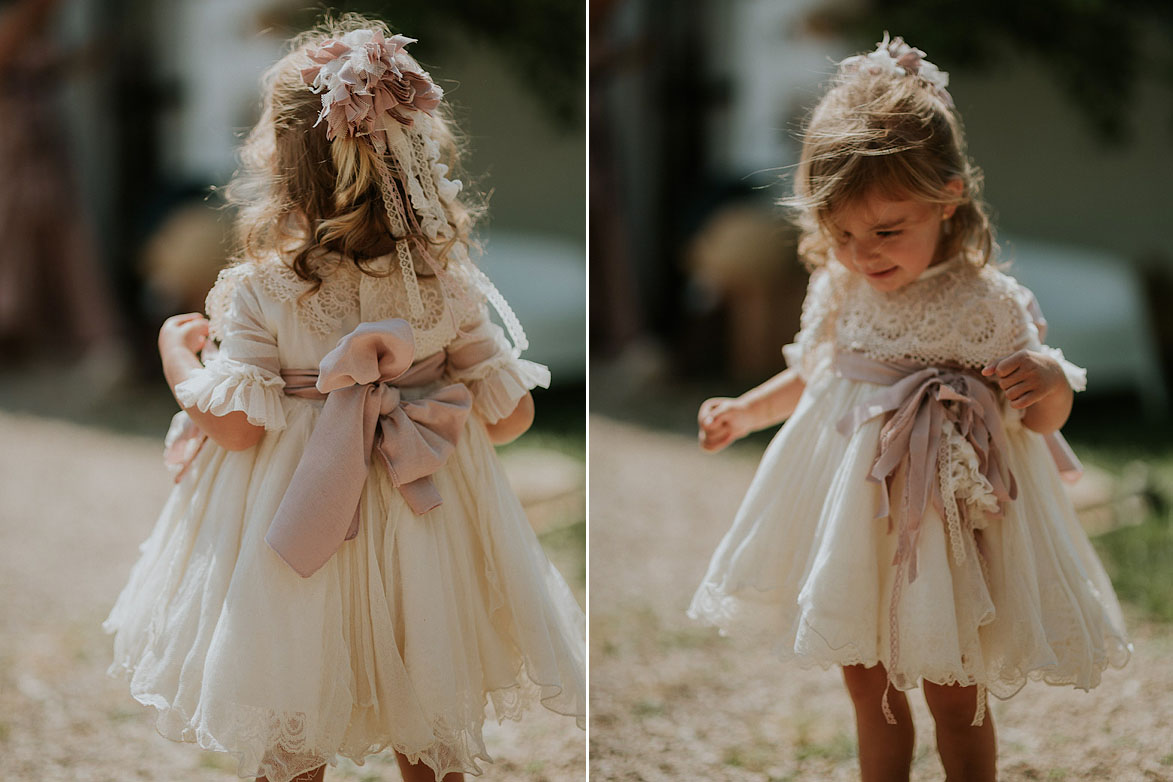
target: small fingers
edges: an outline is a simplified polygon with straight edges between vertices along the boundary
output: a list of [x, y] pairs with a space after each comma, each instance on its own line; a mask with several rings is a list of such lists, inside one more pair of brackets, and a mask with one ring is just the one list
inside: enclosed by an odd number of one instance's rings
[[1012, 408], [1017, 409], [1024, 409], [1038, 402], [1046, 396], [1045, 392], [1039, 389], [1035, 389], [1026, 392], [1020, 396], [1011, 400], [1009, 403]]
[[719, 450], [729, 443], [732, 439], [732, 435], [731, 431], [727, 426], [719, 430], [708, 430], [702, 429], [699, 433], [699, 444], [702, 449], [710, 452]]

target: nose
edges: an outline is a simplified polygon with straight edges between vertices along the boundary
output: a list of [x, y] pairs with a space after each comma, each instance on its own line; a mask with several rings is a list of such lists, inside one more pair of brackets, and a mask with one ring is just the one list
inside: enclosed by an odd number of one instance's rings
[[854, 237], [849, 240], [848, 251], [853, 262], [867, 263], [876, 259], [878, 255], [879, 241], [862, 240]]

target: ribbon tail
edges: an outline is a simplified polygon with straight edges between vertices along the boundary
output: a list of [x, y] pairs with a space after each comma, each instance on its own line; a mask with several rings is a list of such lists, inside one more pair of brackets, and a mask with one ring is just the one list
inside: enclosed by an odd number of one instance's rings
[[405, 501], [416, 515], [421, 515], [437, 507], [442, 504], [442, 498], [431, 476], [426, 476], [399, 486], [399, 490]]
[[371, 386], [354, 386], [333, 391], [329, 396], [265, 538], [270, 547], [303, 577], [312, 576], [353, 532], [357, 533], [357, 510], [367, 475], [376, 419], [379, 411], [378, 400]]
[[441, 504], [441, 497], [430, 476], [443, 466], [453, 451], [471, 409], [472, 395], [464, 384], [452, 384], [436, 391], [424, 399], [403, 403], [380, 419], [378, 426], [380, 435], [377, 447], [393, 483], [416, 515], [425, 513]]

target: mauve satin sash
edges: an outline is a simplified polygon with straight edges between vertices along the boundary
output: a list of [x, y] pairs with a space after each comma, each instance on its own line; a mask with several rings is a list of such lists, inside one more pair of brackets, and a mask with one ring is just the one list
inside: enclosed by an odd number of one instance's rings
[[[1016, 482], [1005, 460], [1008, 445], [1002, 421], [1000, 401], [993, 387], [973, 370], [876, 361], [850, 351], [837, 352], [833, 363], [838, 374], [850, 379], [886, 386], [843, 415], [836, 428], [846, 436], [880, 415], [889, 415], [881, 430], [878, 451], [867, 479], [881, 485], [880, 504], [875, 517], [889, 519], [889, 531], [894, 531], [890, 492], [893, 478], [903, 469], [904, 487], [897, 516], [897, 549], [891, 565], [897, 568], [889, 610], [889, 686], [897, 669], [899, 653], [898, 609], [906, 571], [909, 584], [917, 577], [916, 545], [930, 500], [943, 521], [947, 516], [945, 503], [954, 503], [965, 534], [975, 534], [967, 503], [954, 496], [944, 496], [939, 475], [939, 461], [945, 422], [950, 422], [957, 433], [971, 445], [978, 458], [979, 470], [991, 486], [1000, 510], [1017, 496]], [[1058, 432], [1045, 436], [1052, 457], [1065, 479], [1078, 478], [1082, 467]], [[984, 689], [979, 684], [979, 698], [973, 724], [980, 725], [984, 718]], [[885, 691], [882, 706], [887, 722], [894, 723]]]
[[399, 388], [432, 384], [445, 372], [445, 357], [442, 352], [413, 365], [414, 343], [410, 325], [400, 318], [361, 324], [324, 357], [317, 372], [301, 370], [285, 372], [286, 393], [303, 398], [325, 399], [325, 404], [266, 536], [267, 543], [304, 578], [313, 574], [331, 557], [343, 541], [357, 534], [359, 502], [374, 452], [379, 454], [395, 485], [415, 514], [423, 514], [441, 504], [441, 498], [430, 476], [447, 462], [471, 409], [472, 398], [467, 386], [457, 383], [440, 388], [415, 401], [403, 401]]
[[[848, 435], [876, 416], [891, 413], [881, 431], [878, 452], [867, 479], [881, 485], [880, 503], [875, 518], [888, 518], [892, 529], [890, 486], [898, 470], [904, 469], [905, 489], [900, 500], [898, 543], [893, 565], [908, 564], [909, 582], [917, 576], [916, 544], [923, 518], [930, 500], [943, 520], [946, 514], [944, 503], [957, 498], [944, 498], [938, 478], [940, 445], [946, 420], [976, 451], [981, 473], [990, 483], [1000, 506], [1016, 497], [1016, 483], [1003, 457], [1008, 445], [1002, 424], [1000, 405], [994, 390], [973, 371], [879, 362], [851, 352], [839, 352], [834, 359], [837, 371], [846, 378], [887, 386], [850, 411], [837, 423], [840, 433]], [[957, 503], [964, 517], [964, 503]]]

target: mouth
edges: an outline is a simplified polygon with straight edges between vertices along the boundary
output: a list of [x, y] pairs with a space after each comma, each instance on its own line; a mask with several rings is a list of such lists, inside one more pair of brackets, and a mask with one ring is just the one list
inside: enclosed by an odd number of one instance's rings
[[886, 269], [875, 271], [868, 271], [864, 273], [869, 279], [878, 280], [886, 279], [894, 274], [899, 268], [894, 266]]

